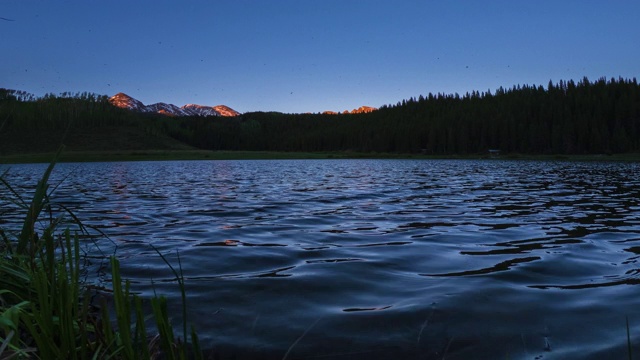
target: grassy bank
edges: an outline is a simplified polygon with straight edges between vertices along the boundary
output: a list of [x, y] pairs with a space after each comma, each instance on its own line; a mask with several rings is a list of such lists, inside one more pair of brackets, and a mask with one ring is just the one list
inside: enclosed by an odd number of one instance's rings
[[[181, 336], [175, 336], [169, 318], [166, 299], [160, 295], [148, 300], [142, 299], [131, 292], [129, 282], [121, 279], [118, 260], [114, 257], [110, 259], [112, 288], [98, 291], [83, 282], [85, 271], [79, 233], [59, 228], [64, 218], [52, 211], [48, 181], [53, 168], [53, 162], [47, 169], [38, 183], [32, 199], [26, 202], [0, 175], [0, 182], [10, 195], [2, 198], [3, 208], [11, 202], [25, 212], [21, 231], [16, 233], [0, 229], [0, 359], [19, 358], [58, 359], [173, 359], [202, 358], [195, 331], [187, 332], [186, 300], [181, 270], [177, 270], [159, 253], [176, 278], [183, 296], [183, 323]], [[147, 319], [155, 319], [155, 330], [147, 328]], [[148, 316], [143, 309], [150, 307], [152, 314]], [[67, 215], [77, 222], [77, 218], [67, 210]], [[85, 229], [79, 223], [81, 232]], [[189, 338], [192, 344], [185, 344]]]
[[[485, 154], [451, 155], [438, 155], [387, 153], [337, 152], [281, 152], [259, 151], [219, 151], [197, 150], [122, 150], [118, 151], [67, 151], [59, 157], [59, 162], [89, 162], [112, 161], [155, 161], [178, 160], [248, 160], [271, 159], [485, 159], [508, 160], [573, 161], [640, 161], [640, 154], [636, 153], [607, 155], [603, 154], [577, 155], [545, 155], [523, 154], [506, 154], [495, 157], [491, 157]], [[0, 156], [0, 164], [33, 163], [48, 163], [53, 153], [44, 153], [32, 153], [16, 154]]]

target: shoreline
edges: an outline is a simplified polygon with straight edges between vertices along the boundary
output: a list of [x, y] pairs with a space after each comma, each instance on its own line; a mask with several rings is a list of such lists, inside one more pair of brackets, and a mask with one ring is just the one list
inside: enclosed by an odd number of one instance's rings
[[[619, 161], [640, 162], [640, 153], [618, 154], [552, 155], [520, 154], [506, 154], [498, 156], [491, 156], [487, 154], [449, 155], [437, 155], [389, 153], [337, 152], [288, 152], [266, 151], [221, 151], [199, 150], [124, 150], [120, 151], [64, 151], [57, 162], [98, 162], [131, 161], [212, 160], [273, 160], [296, 159], [414, 159], [437, 160], [527, 160], [550, 161]], [[51, 153], [16, 154], [0, 156], [0, 164], [41, 163], [49, 163], [55, 154]]]

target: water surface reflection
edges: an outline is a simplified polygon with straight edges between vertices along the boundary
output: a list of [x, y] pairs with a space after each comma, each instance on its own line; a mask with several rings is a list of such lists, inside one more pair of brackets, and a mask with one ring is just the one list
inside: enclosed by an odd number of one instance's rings
[[[123, 275], [133, 280], [136, 291], [150, 296], [154, 288], [177, 301], [180, 297], [172, 275], [148, 244], [152, 244], [175, 261], [175, 251], [179, 251], [187, 281], [190, 314], [206, 345], [215, 348], [220, 357], [280, 359], [294, 342], [288, 358], [367, 359], [403, 358], [436, 359], [509, 358], [513, 359], [620, 358], [626, 356], [626, 315], [631, 321], [633, 334], [640, 334], [638, 295], [640, 244], [640, 186], [638, 166], [634, 163], [489, 161], [363, 160], [209, 161], [59, 164], [52, 182], [65, 178], [56, 190], [55, 199], [73, 210], [77, 216], [110, 236], [122, 261]], [[6, 176], [23, 193], [31, 192], [44, 165], [15, 165]], [[0, 226], [9, 227], [19, 218], [8, 210], [0, 218]]]

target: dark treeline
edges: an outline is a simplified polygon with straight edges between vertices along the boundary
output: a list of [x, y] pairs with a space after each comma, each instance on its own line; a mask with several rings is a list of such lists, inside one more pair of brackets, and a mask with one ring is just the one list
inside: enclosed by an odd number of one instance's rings
[[39, 98], [33, 95], [23, 91], [0, 89], [0, 122], [5, 122], [5, 126], [11, 130], [17, 132], [26, 131], [30, 132], [42, 130], [48, 131], [71, 127], [92, 128], [106, 126], [120, 126], [137, 120], [137, 115], [114, 107], [109, 103], [107, 96], [90, 93], [63, 93], [59, 95], [49, 94]]
[[489, 148], [508, 153], [550, 154], [586, 154], [640, 152], [640, 90], [636, 79], [602, 79], [592, 82], [585, 78], [576, 83], [572, 80], [549, 83], [545, 86], [519, 85], [509, 89], [463, 94], [430, 94], [384, 106], [372, 113], [328, 115], [322, 114], [286, 114], [270, 112], [247, 113], [234, 118], [214, 117], [169, 118], [158, 115], [138, 114], [111, 106], [106, 97], [89, 94], [66, 94], [36, 99], [25, 93], [10, 91], [0, 92], [0, 120], [9, 119], [10, 127], [17, 129], [64, 127], [140, 126], [148, 133], [167, 135], [198, 148], [216, 150], [317, 151], [344, 151], [449, 154], [485, 154]]
[[609, 80], [601, 79], [593, 83], [585, 78], [576, 84], [572, 81], [547, 84], [547, 88], [540, 86], [515, 86], [511, 89], [498, 89], [495, 94], [474, 92], [463, 96], [438, 94], [409, 100], [397, 105], [383, 109], [377, 115], [381, 123], [396, 118], [399, 130], [386, 130], [395, 133], [394, 142], [387, 142], [388, 150], [416, 151], [418, 147], [437, 154], [452, 153], [462, 154], [484, 152], [488, 149], [499, 149], [506, 152], [572, 154], [639, 151], [640, 143], [640, 91], [636, 80], [613, 79]]
[[150, 148], [163, 145], [161, 141], [154, 141], [153, 137], [162, 136], [167, 133], [170, 125], [164, 116], [153, 114], [139, 114], [112, 106], [109, 102], [107, 96], [88, 93], [63, 93], [59, 95], [48, 94], [42, 97], [38, 97], [23, 91], [0, 89], [0, 154], [55, 151], [62, 142], [72, 150], [115, 150], [135, 148]]
[[636, 79], [600, 79], [592, 83], [585, 78], [577, 83], [571, 81], [550, 82], [546, 87], [525, 85], [491, 92], [474, 92], [463, 95], [453, 94], [430, 94], [405, 100], [395, 105], [388, 105], [373, 113], [342, 115], [259, 113], [248, 113], [236, 118], [208, 119], [181, 119], [181, 132], [173, 135], [200, 148], [234, 150], [402, 152], [400, 153], [459, 154], [486, 153], [488, 149], [497, 149], [509, 153], [552, 154], [584, 154], [638, 152], [640, 148], [640, 90]]

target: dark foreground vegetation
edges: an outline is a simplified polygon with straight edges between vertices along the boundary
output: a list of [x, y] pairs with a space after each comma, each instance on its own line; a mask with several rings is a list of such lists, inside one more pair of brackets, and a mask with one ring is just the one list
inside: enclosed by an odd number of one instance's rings
[[[202, 358], [195, 330], [188, 331], [186, 325], [186, 301], [182, 272], [177, 270], [158, 252], [176, 278], [182, 292], [183, 306], [183, 333], [177, 337], [170, 322], [166, 298], [159, 296], [144, 300], [130, 292], [130, 282], [120, 279], [118, 259], [110, 256], [111, 284], [109, 289], [92, 286], [86, 282], [86, 255], [81, 250], [81, 243], [92, 239], [77, 218], [62, 205], [52, 201], [48, 179], [53, 167], [53, 162], [38, 183], [31, 201], [24, 201], [0, 173], [0, 202], [6, 205], [13, 202], [25, 214], [22, 229], [18, 232], [0, 228], [0, 359], [25, 358], [50, 359], [171, 359]], [[62, 226], [64, 217], [58, 210], [66, 211], [66, 218], [71, 218], [78, 229], [73, 232]], [[0, 215], [9, 210], [3, 205]], [[147, 325], [152, 317], [155, 326]], [[189, 347], [184, 340], [191, 340]]]
[[549, 154], [570, 155], [640, 153], [640, 87], [635, 79], [601, 79], [592, 82], [585, 78], [577, 82], [571, 81], [549, 82], [546, 86], [520, 85], [507, 89], [463, 94], [430, 94], [383, 106], [377, 111], [365, 114], [288, 114], [269, 112], [246, 113], [237, 117], [170, 117], [154, 114], [140, 114], [110, 106], [107, 97], [84, 93], [36, 98], [23, 92], [7, 90], [0, 91], [0, 155], [53, 151], [62, 137], [69, 151], [164, 150], [182, 150], [187, 149], [241, 151], [399, 153], [407, 154], [454, 155], [486, 154], [489, 149], [498, 149], [504, 154]]

